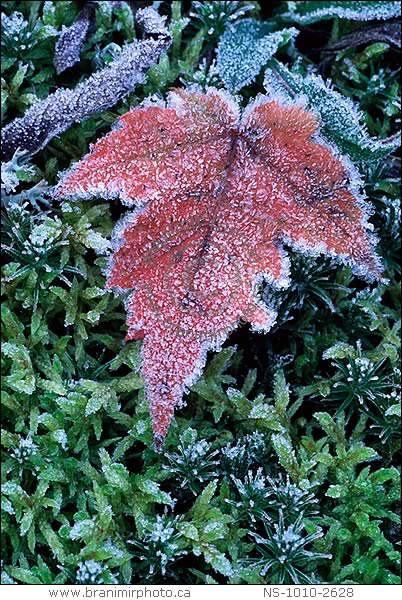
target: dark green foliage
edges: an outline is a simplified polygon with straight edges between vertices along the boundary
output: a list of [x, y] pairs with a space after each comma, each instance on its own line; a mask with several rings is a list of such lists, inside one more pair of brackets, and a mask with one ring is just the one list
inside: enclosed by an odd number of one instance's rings
[[[2, 167], [3, 214], [2, 393], [2, 582], [31, 584], [216, 583], [323, 583], [399, 584], [400, 342], [400, 222], [398, 157], [387, 156], [395, 147], [399, 92], [395, 50], [381, 41], [327, 51], [323, 49], [365, 26], [350, 13], [347, 18], [312, 14], [319, 3], [326, 12], [339, 2], [276, 3], [275, 16], [267, 3], [247, 2], [162, 3], [172, 40], [171, 48], [148, 73], [147, 82], [115, 107], [72, 127], [32, 157], [18, 153]], [[162, 453], [155, 453], [148, 408], [140, 375], [141, 342], [124, 343], [125, 323], [123, 300], [104, 288], [112, 228], [120, 212], [111, 202], [54, 202], [51, 192], [58, 173], [87, 152], [89, 145], [110, 129], [117, 117], [152, 93], [162, 98], [172, 85], [223, 86], [215, 62], [218, 43], [229, 22], [263, 18], [273, 32], [296, 26], [295, 42], [281, 47], [265, 78], [279, 86], [277, 74], [289, 77], [314, 73], [332, 81], [335, 96], [307, 77], [323, 104], [339, 94], [356, 102], [356, 136], [328, 121], [326, 132], [340, 140], [360, 171], [373, 212], [370, 220], [377, 234], [386, 280], [368, 285], [325, 258], [291, 256], [291, 286], [283, 291], [261, 290], [261, 297], [275, 306], [279, 314], [274, 329], [266, 335], [251, 333], [246, 324], [233, 334], [221, 352], [210, 356], [203, 374], [177, 412]], [[60, 30], [77, 20], [78, 2], [9, 2], [2, 3], [6, 19], [18, 10], [16, 40], [7, 20], [2, 29], [3, 75], [2, 115], [7, 123], [60, 86], [72, 88], [106, 63], [136, 36], [133, 12], [127, 2], [110, 11], [110, 3], [96, 2], [94, 30], [89, 32], [80, 55], [80, 64], [57, 76], [53, 64], [54, 45]], [[264, 90], [263, 74], [241, 91], [245, 102]], [[311, 50], [305, 42], [316, 26], [324, 37]], [[368, 3], [356, 3], [355, 15]], [[391, 13], [398, 3], [386, 2]]]
[[210, 444], [205, 440], [197, 441], [197, 432], [190, 428], [179, 437], [180, 441], [175, 452], [166, 452], [165, 456], [167, 460], [163, 468], [172, 480], [173, 485], [179, 482], [181, 488], [189, 488], [196, 497], [203, 487], [203, 483], [210, 481], [219, 474], [216, 468], [220, 461], [216, 460], [217, 450], [213, 451], [210, 450]]
[[303, 535], [302, 513], [294, 523], [286, 527], [282, 513], [279, 513], [279, 523], [274, 526], [274, 532], [265, 522], [266, 538], [256, 534], [252, 534], [257, 543], [257, 550], [260, 555], [259, 560], [248, 559], [254, 568], [259, 569], [262, 577], [269, 577], [270, 582], [282, 584], [282, 583], [307, 584], [315, 583], [315, 577], [307, 574], [316, 567], [316, 562], [321, 559], [330, 559], [331, 555], [315, 552], [308, 549], [314, 541], [322, 537], [322, 531]]
[[166, 577], [172, 577], [174, 580], [174, 563], [187, 552], [180, 547], [180, 539], [184, 537], [177, 529], [178, 518], [174, 519], [166, 515], [162, 516], [158, 515], [151, 521], [149, 520], [143, 524], [143, 528], [144, 532], [141, 540], [130, 542], [134, 547], [133, 556], [136, 574], [140, 582], [149, 581], [157, 582]]
[[[334, 357], [333, 365], [337, 370], [330, 390], [327, 399], [335, 403], [338, 411], [345, 411], [349, 418], [359, 405], [359, 410], [368, 414], [381, 430], [378, 435], [385, 443], [391, 435], [398, 436], [398, 427], [396, 419], [392, 425], [392, 418], [387, 421], [387, 417], [397, 416], [398, 399], [400, 394], [400, 371], [392, 358], [388, 358], [383, 350], [384, 357], [373, 361], [362, 355], [360, 344], [356, 350], [341, 345], [325, 352], [324, 356], [328, 358]], [[394, 360], [400, 357], [394, 356]]]

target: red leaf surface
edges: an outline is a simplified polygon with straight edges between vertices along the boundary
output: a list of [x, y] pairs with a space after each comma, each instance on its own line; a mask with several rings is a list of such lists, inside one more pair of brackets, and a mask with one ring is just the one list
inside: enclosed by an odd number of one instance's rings
[[161, 444], [168, 430], [176, 406], [182, 402], [183, 394], [202, 372], [208, 350], [217, 349], [241, 320], [249, 322], [256, 331], [267, 331], [273, 324], [275, 313], [258, 299], [258, 286], [264, 280], [276, 286], [285, 286], [288, 278], [288, 262], [283, 247], [285, 243], [306, 254], [324, 253], [352, 266], [357, 273], [370, 278], [380, 277], [380, 264], [372, 248], [364, 205], [358, 196], [356, 174], [317, 135], [317, 118], [299, 106], [286, 106], [262, 97], [253, 102], [242, 115], [233, 100], [224, 93], [212, 89], [207, 94], [177, 90], [170, 94], [166, 106], [151, 105], [133, 110], [122, 117], [117, 128], [93, 146], [90, 153], [65, 176], [58, 189], [58, 195], [69, 197], [118, 197], [129, 206], [138, 206], [116, 228], [115, 249], [107, 282], [109, 288], [132, 291], [128, 304], [128, 340], [144, 338], [142, 368], [157, 446]]

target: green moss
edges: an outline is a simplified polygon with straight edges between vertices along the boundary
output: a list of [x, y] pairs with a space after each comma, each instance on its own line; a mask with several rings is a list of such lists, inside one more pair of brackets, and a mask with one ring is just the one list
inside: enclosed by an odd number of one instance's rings
[[[178, 410], [161, 455], [154, 450], [148, 410], [139, 373], [141, 342], [124, 343], [125, 317], [122, 299], [105, 290], [105, 272], [113, 224], [118, 218], [116, 206], [101, 202], [59, 204], [51, 199], [51, 187], [57, 180], [57, 173], [79, 158], [129, 106], [139, 104], [148, 93], [164, 94], [170, 86], [197, 80], [202, 69], [206, 80], [221, 86], [212, 59], [225, 24], [218, 22], [214, 41], [204, 34], [211, 15], [195, 2], [194, 15], [185, 13], [187, 3], [173, 2], [169, 23], [174, 39], [170, 51], [150, 72], [148, 82], [118, 106], [68, 130], [31, 159], [17, 156], [4, 169], [3, 236], [5, 263], [3, 269], [2, 434], [2, 550], [4, 583], [249, 583], [302, 582], [398, 584], [399, 496], [398, 478], [399, 436], [399, 305], [398, 174], [392, 156], [358, 163], [375, 211], [371, 219], [380, 239], [379, 248], [388, 281], [368, 286], [355, 278], [347, 268], [335, 268], [324, 259], [301, 260], [292, 256], [292, 285], [283, 292], [262, 291], [279, 309], [278, 325], [268, 334], [252, 334], [246, 326], [233, 334], [220, 354], [211, 355], [203, 375], [193, 387], [185, 408]], [[14, 44], [3, 31], [2, 49], [5, 60], [5, 97], [2, 111], [6, 122], [23, 113], [36, 97], [42, 98], [62, 84], [71, 87], [106, 61], [112, 45], [134, 38], [135, 32], [128, 4], [112, 14], [99, 2], [95, 31], [87, 38], [80, 66], [56, 77], [52, 61], [54, 43], [62, 25], [71, 25], [78, 13], [77, 2], [3, 2], [6, 15], [20, 10], [25, 21]], [[383, 44], [369, 43], [358, 48], [338, 50], [327, 68], [335, 89], [358, 103], [370, 136], [385, 138], [395, 133], [398, 115], [395, 106], [399, 91], [392, 49]], [[289, 45], [277, 59], [295, 65], [295, 73], [315, 70], [321, 57], [307, 50], [303, 27], [294, 46]], [[340, 19], [318, 25], [335, 42], [351, 30], [351, 23]], [[285, 540], [293, 535], [301, 544], [284, 569], [279, 557]], [[265, 3], [238, 3], [254, 18], [270, 19]], [[262, 77], [242, 92], [248, 98], [263, 90]]]

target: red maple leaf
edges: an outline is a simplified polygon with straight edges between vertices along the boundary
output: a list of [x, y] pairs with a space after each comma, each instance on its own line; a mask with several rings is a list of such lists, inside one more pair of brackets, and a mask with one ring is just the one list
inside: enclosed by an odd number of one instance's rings
[[274, 312], [257, 298], [258, 285], [264, 280], [278, 286], [286, 285], [288, 271], [284, 242], [305, 253], [325, 253], [351, 265], [360, 274], [373, 278], [380, 276], [380, 265], [367, 230], [365, 207], [359, 198], [352, 170], [317, 135], [317, 118], [299, 106], [286, 106], [259, 97], [241, 115], [233, 100], [224, 93], [212, 89], [206, 94], [177, 90], [170, 95], [166, 106], [151, 105], [133, 110], [122, 117], [117, 128], [94, 145], [90, 152], [61, 182], [58, 194], [67, 197], [119, 197], [126, 205], [139, 207], [117, 226], [115, 249], [107, 282], [108, 287], [132, 291], [128, 305], [128, 339], [144, 338], [142, 371], [146, 386], [156, 443], [160, 445], [166, 434], [176, 406], [180, 404], [184, 393], [200, 374], [209, 350], [218, 348], [241, 319], [258, 331], [270, 329], [275, 318]]

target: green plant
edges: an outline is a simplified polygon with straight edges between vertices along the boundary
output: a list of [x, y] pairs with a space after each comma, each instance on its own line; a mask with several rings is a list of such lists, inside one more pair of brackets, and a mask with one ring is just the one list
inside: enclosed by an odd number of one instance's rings
[[[395, 152], [400, 87], [395, 39], [399, 2], [227, 2], [222, 15], [217, 12], [218, 1], [191, 5], [177, 0], [152, 5], [166, 17], [165, 32], [172, 44], [144, 74], [147, 79], [116, 105], [70, 127], [33, 155], [17, 150], [2, 165], [3, 256], [2, 271], [1, 439], [2, 583], [27, 585], [217, 584], [302, 583], [400, 585], [400, 408], [399, 389], [400, 305], [399, 160]], [[219, 79], [217, 49], [251, 18], [256, 32], [282, 39], [283, 29], [294, 30], [295, 43], [282, 44], [267, 66], [266, 89], [257, 70], [237, 97], [242, 108], [259, 94], [281, 94], [281, 102], [303, 102], [320, 116], [326, 141], [340, 145], [353, 163], [353, 181], [372, 206], [369, 220], [378, 239], [377, 250], [383, 264], [382, 281], [363, 284], [348, 266], [332, 266], [327, 258], [313, 255], [302, 260], [288, 247], [291, 281], [288, 289], [274, 290], [263, 284], [258, 290], [258, 300], [273, 305], [279, 316], [271, 332], [257, 333], [242, 321], [219, 352], [207, 355], [205, 371], [184, 397], [185, 402], [172, 421], [164, 452], [155, 452], [149, 409], [141, 375], [142, 341], [126, 341], [125, 311], [130, 295], [116, 296], [105, 288], [113, 226], [122, 214], [118, 204], [101, 198], [83, 202], [54, 199], [53, 188], [60, 172], [87, 153], [90, 145], [106, 134], [121, 115], [140, 105], [159, 107], [171, 87], [222, 89], [230, 73]], [[96, 72], [112, 65], [129, 43], [145, 41], [136, 23], [135, 3], [95, 2], [93, 23], [75, 57], [80, 62], [56, 75], [54, 63], [56, 44], [79, 18], [79, 2], [2, 2], [2, 117], [6, 126], [61, 88], [71, 91]], [[241, 60], [250, 66], [252, 59], [245, 54], [261, 42], [247, 35]], [[246, 247], [258, 248], [251, 236]], [[263, 56], [254, 67], [265, 65]]]
[[272, 528], [268, 523], [264, 522], [266, 534], [265, 538], [255, 533], [251, 534], [257, 542], [257, 550], [260, 555], [259, 559], [248, 559], [247, 564], [259, 570], [259, 574], [271, 583], [277, 583], [310, 584], [315, 583], [316, 579], [313, 574], [308, 574], [315, 569], [317, 561], [331, 558], [330, 554], [321, 553], [310, 549], [314, 541], [322, 537], [323, 533], [319, 531], [308, 534], [303, 534], [303, 516], [299, 515], [296, 521], [286, 527], [281, 511], [279, 517], [279, 522]]

